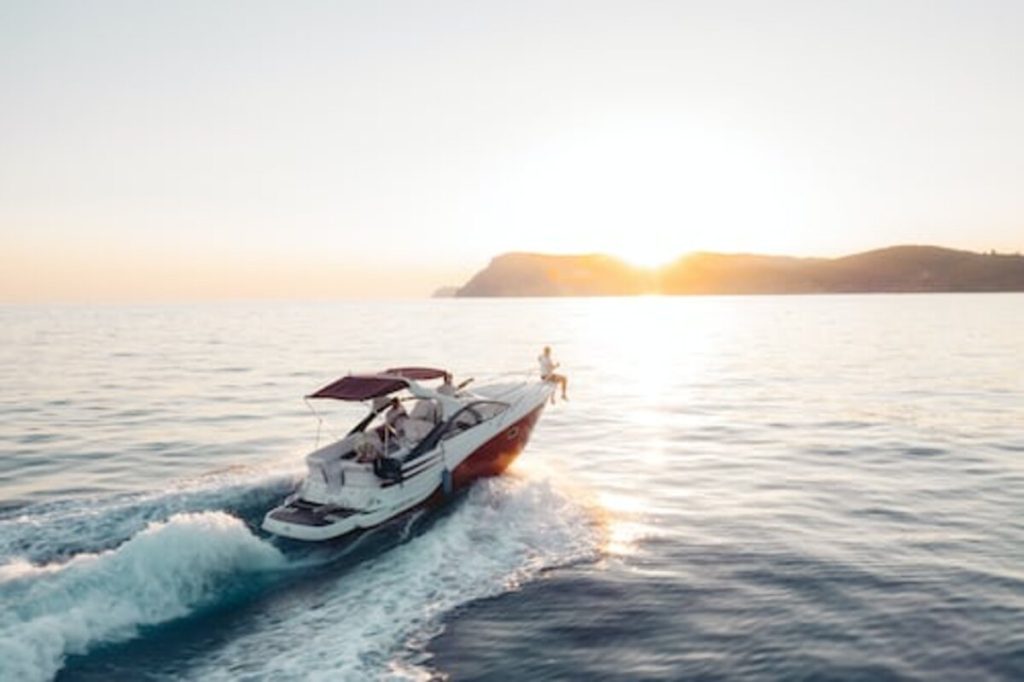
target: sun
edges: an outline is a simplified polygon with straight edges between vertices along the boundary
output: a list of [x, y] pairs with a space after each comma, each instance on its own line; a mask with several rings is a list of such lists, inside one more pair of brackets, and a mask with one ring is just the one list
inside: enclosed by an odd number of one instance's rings
[[502, 244], [501, 250], [528, 250], [551, 253], [606, 253], [642, 268], [669, 264], [689, 251], [783, 252], [804, 230], [809, 194], [804, 181], [783, 151], [742, 131], [718, 128], [706, 122], [625, 118], [563, 132], [544, 144], [521, 151], [484, 185], [474, 212], [475, 223], [488, 226], [488, 241]]
[[677, 253], [663, 245], [657, 240], [640, 239], [632, 243], [626, 243], [619, 245], [610, 245], [607, 250], [608, 254], [620, 259], [634, 267], [646, 269], [654, 269], [664, 266], [682, 254]]

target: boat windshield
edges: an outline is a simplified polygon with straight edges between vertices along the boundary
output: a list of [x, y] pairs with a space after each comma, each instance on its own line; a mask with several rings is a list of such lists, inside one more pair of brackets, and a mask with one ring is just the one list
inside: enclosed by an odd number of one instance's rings
[[453, 416], [441, 438], [446, 439], [453, 437], [463, 432], [498, 416], [507, 410], [509, 406], [506, 402], [483, 400], [470, 403]]
[[455, 413], [451, 419], [440, 423], [409, 452], [404, 461], [408, 462], [414, 460], [435, 448], [440, 441], [449, 439], [502, 414], [509, 408], [509, 404], [499, 401], [481, 400], [470, 403]]

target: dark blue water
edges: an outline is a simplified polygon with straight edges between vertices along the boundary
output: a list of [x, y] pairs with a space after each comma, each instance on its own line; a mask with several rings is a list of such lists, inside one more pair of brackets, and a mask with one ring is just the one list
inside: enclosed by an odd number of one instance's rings
[[[304, 304], [241, 304], [182, 307], [10, 307], [0, 315], [0, 679], [425, 679], [438, 675], [461, 679], [1024, 679], [1024, 299], [1018, 294]], [[298, 397], [345, 371], [412, 363], [439, 364], [482, 382], [528, 369], [547, 342], [570, 373], [570, 401], [547, 410], [526, 453], [508, 475], [481, 483], [441, 511], [407, 517], [361, 538], [316, 547], [280, 543], [258, 531], [259, 518], [297, 482], [318, 426]], [[359, 413], [339, 407], [323, 432], [339, 431]]]

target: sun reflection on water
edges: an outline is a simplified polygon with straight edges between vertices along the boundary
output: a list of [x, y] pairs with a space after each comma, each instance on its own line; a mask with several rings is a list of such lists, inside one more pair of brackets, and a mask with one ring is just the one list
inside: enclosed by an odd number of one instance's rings
[[636, 554], [639, 548], [639, 542], [653, 534], [653, 529], [643, 521], [649, 508], [645, 501], [635, 496], [606, 492], [600, 492], [597, 497], [604, 513], [606, 529], [604, 552], [607, 556], [618, 557], [630, 556]]

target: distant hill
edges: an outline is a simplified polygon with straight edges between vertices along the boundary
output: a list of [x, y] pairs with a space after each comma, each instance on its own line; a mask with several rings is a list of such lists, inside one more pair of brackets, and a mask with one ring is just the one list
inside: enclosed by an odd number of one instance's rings
[[432, 295], [433, 298], [448, 298], [456, 296], [460, 287], [454, 286], [444, 286], [435, 290]]
[[743, 294], [867, 293], [876, 292], [971, 292], [1024, 291], [1024, 259], [1021, 255], [985, 254], [928, 246], [896, 246], [838, 258], [800, 258], [746, 254], [692, 253], [661, 269], [638, 269], [608, 255], [550, 255], [530, 253], [509, 253], [497, 257], [454, 293], [460, 297], [516, 296], [597, 296], [657, 293], [670, 295]]
[[509, 253], [494, 258], [487, 268], [478, 273], [456, 292], [458, 297], [493, 296], [592, 296], [640, 294], [650, 290], [652, 283], [650, 272], [634, 268], [615, 258], [601, 254], [581, 255], [550, 255], [526, 253]]

